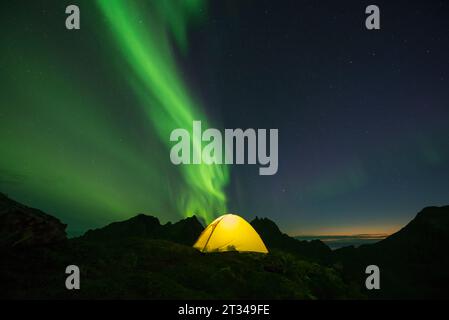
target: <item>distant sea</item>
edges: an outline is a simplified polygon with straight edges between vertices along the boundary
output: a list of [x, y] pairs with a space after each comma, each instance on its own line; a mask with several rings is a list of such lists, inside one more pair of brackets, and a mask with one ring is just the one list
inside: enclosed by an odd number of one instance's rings
[[296, 239], [309, 241], [318, 239], [322, 241], [327, 245], [333, 250], [344, 247], [349, 246], [353, 246], [357, 247], [364, 244], [372, 244], [384, 239], [389, 235], [385, 234], [360, 234], [358, 235], [313, 235], [299, 236], [293, 237]]

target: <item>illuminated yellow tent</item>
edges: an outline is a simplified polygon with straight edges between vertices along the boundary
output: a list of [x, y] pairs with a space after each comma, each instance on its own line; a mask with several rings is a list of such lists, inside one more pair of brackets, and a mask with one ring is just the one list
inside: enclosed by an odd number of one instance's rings
[[239, 216], [231, 214], [226, 214], [216, 219], [203, 231], [194, 245], [194, 247], [202, 252], [219, 252], [232, 251], [269, 253], [265, 245], [259, 235], [249, 223]]

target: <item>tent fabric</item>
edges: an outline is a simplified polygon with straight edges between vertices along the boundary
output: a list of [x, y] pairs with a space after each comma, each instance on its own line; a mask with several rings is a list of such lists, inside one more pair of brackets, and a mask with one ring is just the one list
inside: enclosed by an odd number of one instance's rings
[[230, 214], [226, 214], [212, 221], [201, 234], [193, 247], [203, 252], [219, 252], [232, 251], [269, 253], [265, 245], [259, 235], [249, 223], [238, 215]]

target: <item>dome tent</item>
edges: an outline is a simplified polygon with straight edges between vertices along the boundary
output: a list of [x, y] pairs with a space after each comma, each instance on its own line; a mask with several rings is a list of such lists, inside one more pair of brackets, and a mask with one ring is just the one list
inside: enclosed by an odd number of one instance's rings
[[225, 214], [216, 219], [211, 223], [207, 227], [201, 234], [193, 247], [203, 252], [222, 252], [229, 251], [250, 252], [269, 253], [265, 245], [259, 235], [249, 223], [239, 216], [232, 214]]

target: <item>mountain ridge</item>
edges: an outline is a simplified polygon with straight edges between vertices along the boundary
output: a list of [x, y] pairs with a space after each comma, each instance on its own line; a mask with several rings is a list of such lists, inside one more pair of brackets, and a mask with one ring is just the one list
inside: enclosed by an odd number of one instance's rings
[[14, 200], [10, 199], [7, 195], [0, 193], [0, 247], [11, 247], [34, 246], [43, 245], [61, 242], [67, 240], [66, 229], [67, 225], [62, 223], [59, 219], [40, 210], [22, 204]]
[[423, 209], [405, 226], [390, 236], [374, 244], [362, 245], [358, 248], [350, 247], [341, 248], [334, 251], [334, 261], [343, 265], [345, 275], [357, 281], [362, 281], [363, 274], [356, 272], [371, 264], [375, 264], [379, 266], [382, 276], [383, 289], [372, 291], [368, 294], [375, 298], [396, 298], [399, 290], [403, 298], [427, 298], [434, 297], [438, 298], [449, 297], [449, 292], [447, 288], [449, 284], [449, 257], [447, 253], [449, 246], [449, 206], [430, 206]]
[[[41, 211], [23, 205], [0, 193], [0, 251], [6, 263], [0, 264], [0, 283], [4, 283], [7, 290], [2, 294], [7, 297], [35, 297], [37, 293], [49, 297], [65, 297], [65, 293], [59, 291], [55, 278], [45, 278], [51, 274], [46, 267], [57, 273], [67, 264], [77, 260], [85, 271], [99, 276], [102, 280], [90, 279], [92, 286], [83, 297], [94, 297], [100, 293], [112, 298], [123, 297], [119, 287], [100, 292], [97, 286], [115, 286], [102, 276], [107, 275], [115, 279], [125, 272], [130, 273], [119, 282], [140, 297], [171, 297], [187, 298], [191, 295], [204, 298], [202, 288], [188, 280], [189, 276], [199, 277], [204, 274], [221, 279], [223, 287], [230, 281], [238, 281], [241, 285], [232, 288], [225, 296], [214, 290], [206, 280], [199, 280], [210, 295], [219, 298], [235, 296], [249, 298], [261, 297], [294, 298], [358, 298], [365, 297], [377, 299], [430, 298], [447, 298], [449, 281], [449, 257], [446, 253], [449, 245], [449, 206], [433, 206], [424, 208], [402, 229], [377, 243], [340, 248], [333, 251], [321, 241], [299, 241], [282, 232], [272, 219], [256, 217], [251, 223], [269, 249], [269, 255], [229, 253], [223, 254], [203, 254], [194, 249], [192, 245], [204, 228], [197, 217], [189, 217], [174, 223], [161, 224], [158, 218], [143, 214], [93, 230], [88, 230], [83, 236], [68, 240], [65, 233], [66, 226], [56, 218]], [[381, 272], [381, 290], [364, 290], [365, 268], [372, 264], [378, 265]], [[141, 277], [132, 270], [138, 270], [144, 274], [146, 281], [158, 281], [139, 291], [135, 291], [139, 284], [128, 284], [128, 277]], [[263, 280], [273, 284], [258, 289], [255, 281]], [[258, 274], [255, 278], [242, 274], [239, 268]], [[51, 283], [43, 291], [35, 286], [47, 282]], [[191, 263], [184, 276], [180, 267]], [[177, 278], [181, 287], [165, 279]], [[242, 295], [241, 286], [252, 288]], [[46, 270], [43, 275], [35, 274], [33, 270]], [[164, 280], [174, 288], [166, 287]], [[22, 291], [31, 287], [32, 291]]]
[[187, 245], [193, 245], [197, 238], [204, 228], [196, 216], [189, 217], [180, 220], [174, 223], [168, 222], [162, 225], [158, 218], [150, 215], [143, 214], [139, 214], [126, 220], [111, 223], [103, 227], [87, 231], [80, 238], [90, 240], [110, 240], [127, 237], [142, 237], [150, 239], [154, 239], [167, 240]]

